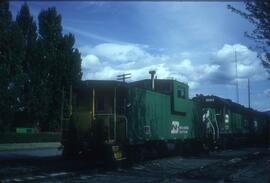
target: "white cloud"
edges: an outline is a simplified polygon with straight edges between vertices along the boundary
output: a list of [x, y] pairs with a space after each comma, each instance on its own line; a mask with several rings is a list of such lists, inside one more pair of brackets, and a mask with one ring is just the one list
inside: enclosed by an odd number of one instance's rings
[[99, 58], [96, 56], [92, 54], [90, 54], [82, 58], [83, 61], [81, 66], [82, 66], [83, 69], [90, 69], [94, 67], [98, 67], [96, 66], [100, 65]]
[[264, 92], [264, 95], [268, 97], [270, 97], [270, 89], [266, 89]]
[[100, 44], [93, 48], [93, 53], [94, 53], [98, 56], [103, 58], [107, 60], [118, 62], [125, 62], [136, 61], [141, 59], [145, 59], [143, 60], [149, 59], [150, 55], [139, 47], [140, 46], [135, 45], [127, 44], [126, 45], [120, 44], [104, 43], [106, 44]]
[[65, 30], [70, 31], [81, 36], [92, 39], [99, 41], [112, 42], [117, 42], [117, 41], [108, 37], [105, 37], [91, 32], [80, 29], [73, 27], [65, 25]]
[[[96, 55], [98, 57], [104, 62], [106, 62], [109, 64], [113, 64], [114, 62], [114, 67], [116, 67], [120, 69], [126, 69], [127, 67], [132, 68], [138, 67], [142, 66], [137, 64], [143, 62], [143, 65], [151, 65], [153, 61], [154, 57], [154, 56], [150, 54], [147, 51], [143, 50], [148, 48], [148, 47], [144, 45], [126, 44], [104, 43], [105, 44], [100, 44], [94, 47], [85, 46], [79, 49], [83, 52], [82, 53], [87, 55], [90, 54]], [[162, 57], [158, 60], [167, 59]]]
[[257, 57], [257, 53], [252, 51], [245, 46], [240, 44], [231, 45], [225, 44], [222, 49], [221, 49], [214, 54], [214, 60], [213, 64], [215, 64], [219, 66], [219, 68], [216, 72], [211, 75], [212, 79], [216, 79], [216, 83], [221, 81], [231, 83], [235, 82], [236, 74], [236, 59], [237, 61], [237, 75], [239, 79], [245, 79], [249, 78], [253, 80], [258, 80], [265, 79], [267, 75], [261, 64], [260, 60]]
[[[254, 80], [264, 79], [266, 75], [256, 55], [256, 53], [250, 50], [245, 46], [239, 44], [233, 45], [224, 45], [223, 48], [208, 56], [212, 56], [212, 61], [205, 64], [200, 64], [200, 62], [191, 60], [188, 58], [191, 53], [185, 52], [173, 55], [159, 54], [153, 54], [147, 51], [149, 47], [133, 44], [125, 44], [105, 43], [90, 47], [85, 47], [81, 48], [84, 56], [82, 59], [83, 79], [115, 79], [117, 74], [127, 73], [131, 73], [132, 77], [131, 81], [142, 79], [149, 78], [148, 71], [154, 69], [157, 71], [157, 77], [160, 79], [173, 78], [183, 82], [189, 83], [191, 88], [196, 88], [199, 84], [204, 83], [233, 84], [235, 81], [235, 57], [234, 52], [236, 49], [238, 64], [238, 72], [239, 80], [245, 78], [249, 77]], [[174, 55], [179, 55], [182, 57], [177, 57]], [[201, 59], [209, 59], [208, 57]]]

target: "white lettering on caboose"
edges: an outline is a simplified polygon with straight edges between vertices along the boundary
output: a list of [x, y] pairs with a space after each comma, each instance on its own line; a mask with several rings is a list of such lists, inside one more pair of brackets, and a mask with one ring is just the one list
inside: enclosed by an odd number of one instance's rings
[[172, 125], [171, 134], [187, 134], [189, 129], [189, 127], [187, 126], [180, 126], [180, 125], [179, 121], [172, 121]]

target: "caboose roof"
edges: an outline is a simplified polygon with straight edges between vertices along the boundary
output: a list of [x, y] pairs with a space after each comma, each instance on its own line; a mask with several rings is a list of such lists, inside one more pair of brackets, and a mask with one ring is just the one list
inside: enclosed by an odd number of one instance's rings
[[[151, 79], [142, 79], [144, 80], [140, 80], [128, 83], [123, 83], [122, 81], [110, 80], [86, 80], [82, 81], [74, 87], [77, 88], [85, 88], [102, 87], [109, 87], [126, 86], [135, 86], [138, 84], [140, 84], [145, 83], [150, 85], [151, 83]], [[155, 82], [158, 83], [171, 83], [176, 82], [183, 85], [187, 85], [188, 84], [184, 83], [174, 80], [170, 79], [155, 79]]]
[[86, 88], [101, 87], [109, 87], [126, 86], [127, 84], [128, 83], [119, 82], [121, 81], [111, 80], [85, 80], [79, 83], [79, 84], [74, 87], [77, 88], [84, 88], [88, 89]]
[[[189, 84], [185, 83], [175, 80], [171, 79], [155, 79], [155, 82], [162, 83], [171, 83], [176, 82], [184, 85], [188, 85]], [[151, 79], [142, 79], [144, 80], [140, 80], [129, 83], [130, 84], [132, 85], [138, 83], [144, 83], [148, 82], [151, 83]]]

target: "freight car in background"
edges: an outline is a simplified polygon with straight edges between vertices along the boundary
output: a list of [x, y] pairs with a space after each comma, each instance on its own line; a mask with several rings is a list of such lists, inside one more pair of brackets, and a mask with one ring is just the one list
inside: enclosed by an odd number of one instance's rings
[[203, 115], [203, 120], [207, 125], [207, 130], [211, 135], [216, 144], [224, 148], [229, 147], [237, 147], [243, 145], [262, 144], [266, 144], [268, 141], [269, 132], [268, 128], [269, 124], [269, 117], [265, 113], [254, 110], [250, 108], [247, 108], [239, 104], [235, 103], [228, 99], [221, 98], [216, 96], [208, 96], [198, 95], [192, 99], [198, 102], [202, 105]]
[[82, 81], [80, 85], [74, 87], [70, 99], [70, 115], [69, 120], [63, 120], [63, 134], [62, 143], [64, 147], [63, 155], [76, 155], [80, 153], [84, 153], [96, 158], [118, 160], [129, 158], [141, 159], [145, 156], [163, 155], [169, 152], [180, 152], [184, 150], [197, 151], [224, 143], [236, 137], [240, 139], [249, 137], [255, 134], [258, 139], [264, 137], [264, 124], [267, 119], [263, 122], [264, 116], [255, 111], [250, 112], [233, 104], [232, 102], [222, 103], [224, 99], [212, 97], [213, 103], [207, 103], [209, 97], [205, 98], [201, 96], [193, 99], [189, 99], [189, 89], [187, 84], [179, 82], [175, 80], [167, 80], [155, 79], [152, 71], [152, 75], [151, 79], [142, 80], [130, 83], [125, 83], [117, 81], [95, 80]]

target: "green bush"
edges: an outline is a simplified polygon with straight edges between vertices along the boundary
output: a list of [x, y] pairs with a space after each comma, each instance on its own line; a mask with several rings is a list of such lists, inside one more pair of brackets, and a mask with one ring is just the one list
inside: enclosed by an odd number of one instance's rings
[[26, 143], [43, 142], [60, 142], [61, 138], [61, 133], [49, 132], [44, 132], [40, 133], [0, 133], [0, 144], [7, 143]]

